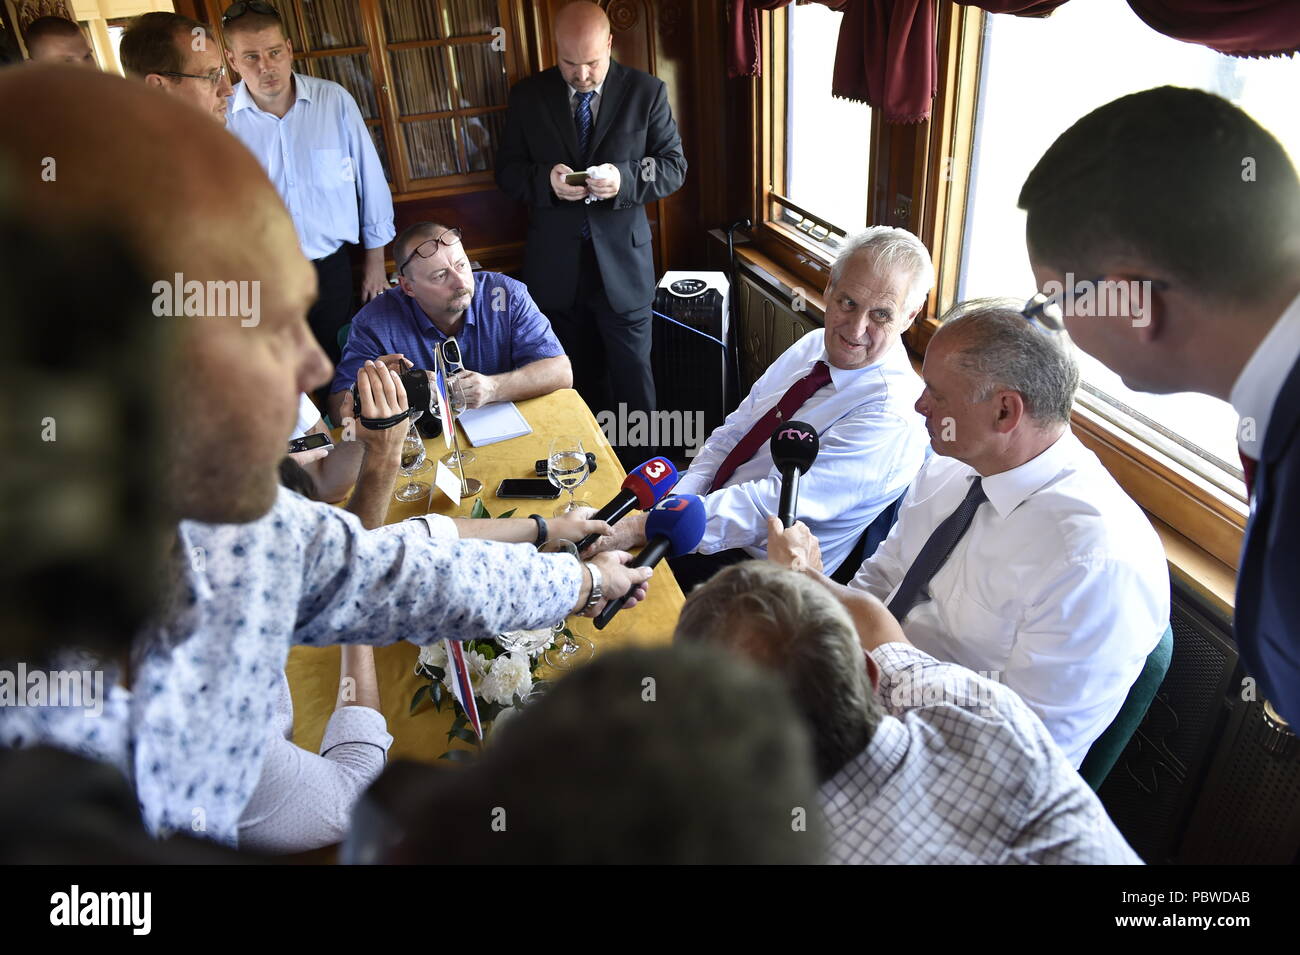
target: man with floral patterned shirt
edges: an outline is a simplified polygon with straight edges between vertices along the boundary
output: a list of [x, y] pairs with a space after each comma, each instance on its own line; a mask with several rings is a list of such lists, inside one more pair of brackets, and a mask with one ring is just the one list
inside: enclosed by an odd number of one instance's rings
[[[146, 824], [155, 832], [179, 829], [234, 843], [238, 818], [255, 785], [275, 701], [275, 684], [292, 644], [427, 642], [443, 638], [485, 638], [507, 629], [543, 627], [576, 612], [597, 612], [604, 602], [588, 598], [598, 585], [606, 598], [641, 589], [650, 571], [627, 569], [628, 555], [600, 555], [586, 564], [512, 544], [432, 540], [422, 522], [408, 522], [387, 533], [368, 533], [353, 516], [278, 489], [277, 470], [296, 416], [299, 395], [328, 381], [331, 368], [304, 320], [315, 293], [315, 272], [301, 253], [287, 212], [253, 156], [199, 112], [113, 78], [81, 71], [32, 69], [0, 76], [0, 166], [40, 171], [45, 156], [58, 157], [58, 178], [12, 196], [19, 211], [74, 233], [92, 216], [129, 230], [128, 243], [145, 258], [153, 282], [155, 319], [169, 324], [169, 347], [155, 365], [167, 422], [158, 493], [176, 529], [159, 547], [165, 556], [158, 609], [133, 644], [130, 690], [116, 692], [101, 717], [54, 707], [0, 707], [0, 744], [52, 743], [110, 760], [133, 777]], [[172, 305], [205, 288], [210, 305], [231, 282], [254, 307], [251, 314]]]

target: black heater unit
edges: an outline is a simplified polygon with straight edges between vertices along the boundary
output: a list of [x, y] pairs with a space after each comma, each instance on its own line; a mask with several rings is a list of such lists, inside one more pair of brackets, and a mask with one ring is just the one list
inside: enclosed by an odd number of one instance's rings
[[656, 288], [652, 364], [656, 385], [658, 409], [656, 429], [658, 447], [680, 465], [687, 465], [708, 435], [723, 422], [728, 411], [727, 388], [732, 369], [729, 306], [729, 283], [725, 273], [716, 271], [668, 271]]

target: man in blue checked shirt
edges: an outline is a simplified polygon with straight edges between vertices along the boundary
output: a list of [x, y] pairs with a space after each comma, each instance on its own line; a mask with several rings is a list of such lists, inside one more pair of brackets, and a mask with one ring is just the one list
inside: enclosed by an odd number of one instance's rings
[[353, 287], [346, 243], [362, 243], [366, 252], [360, 300], [365, 303], [387, 290], [383, 249], [395, 234], [392, 198], [379, 157], [356, 102], [341, 85], [292, 71], [293, 46], [274, 7], [260, 2], [239, 2], [228, 7], [221, 23], [230, 66], [243, 77], [230, 100], [228, 127], [260, 161], [290, 212], [303, 251], [317, 269], [318, 298], [307, 318], [315, 336], [332, 360], [338, 361], [337, 332], [352, 315]]
[[523, 284], [496, 272], [472, 272], [458, 229], [424, 221], [406, 229], [393, 246], [401, 283], [369, 303], [354, 317], [348, 342], [331, 387], [330, 414], [338, 422], [352, 412], [345, 402], [360, 367], [368, 358], [431, 370], [435, 367], [433, 351], [448, 339], [455, 337], [465, 369], [457, 377], [470, 408], [495, 401], [522, 400], [573, 386], [570, 362], [546, 318], [539, 310]]

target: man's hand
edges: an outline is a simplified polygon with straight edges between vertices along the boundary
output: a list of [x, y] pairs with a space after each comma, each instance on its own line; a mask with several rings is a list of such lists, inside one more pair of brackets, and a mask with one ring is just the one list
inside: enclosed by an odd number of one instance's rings
[[631, 568], [627, 566], [633, 556], [625, 552], [616, 551], [596, 555], [590, 561], [599, 569], [602, 580], [602, 590], [605, 598], [584, 615], [594, 618], [610, 601], [628, 593], [624, 608], [630, 608], [645, 598], [648, 591], [648, 582], [652, 574], [652, 567]]
[[586, 182], [585, 187], [590, 195], [602, 200], [617, 197], [621, 184], [621, 174], [617, 166], [605, 162], [598, 167], [602, 178], [590, 177]]
[[361, 288], [361, 299], [363, 304], [367, 302], [389, 290], [389, 284], [385, 273], [383, 251], [382, 247], [377, 250], [377, 255], [371, 255], [372, 250], [367, 249], [363, 268]]
[[497, 391], [496, 383], [491, 376], [485, 376], [475, 372], [466, 370], [455, 375], [453, 379], [459, 386], [464, 397], [467, 410], [480, 407], [495, 400]]
[[414, 366], [413, 362], [400, 353], [381, 355], [373, 360], [400, 374]]
[[315, 461], [321, 460], [327, 456], [331, 450], [331, 446], [328, 446], [319, 448], [288, 454], [288, 457], [300, 466], [304, 466]]
[[819, 542], [804, 523], [799, 521], [787, 529], [777, 517], [769, 517], [767, 524], [767, 550], [768, 560], [796, 571], [811, 570], [821, 572], [823, 568]]
[[[362, 418], [387, 418], [408, 409], [408, 401], [402, 381], [396, 372], [373, 360], [368, 360], [358, 369], [357, 384]], [[405, 422], [386, 429], [373, 430], [361, 425], [355, 429], [357, 438], [362, 444], [367, 454], [389, 454], [399, 461], [403, 441], [409, 428]]]
[[[611, 533], [611, 526], [603, 521], [592, 520], [593, 508], [585, 507], [573, 510], [548, 521], [548, 539], [553, 540], [561, 539], [568, 540], [575, 544], [589, 534], [594, 533], [603, 537]], [[599, 540], [585, 551], [583, 556], [599, 553], [602, 549]]]
[[592, 552], [597, 553], [638, 549], [646, 544], [645, 532], [646, 512], [634, 511], [612, 525], [610, 533], [597, 541], [592, 547]]
[[587, 194], [587, 189], [585, 185], [579, 185], [575, 186], [569, 185], [564, 181], [564, 177], [575, 172], [565, 164], [561, 163], [555, 165], [550, 172], [550, 185], [555, 195], [560, 199], [568, 201], [582, 200]]

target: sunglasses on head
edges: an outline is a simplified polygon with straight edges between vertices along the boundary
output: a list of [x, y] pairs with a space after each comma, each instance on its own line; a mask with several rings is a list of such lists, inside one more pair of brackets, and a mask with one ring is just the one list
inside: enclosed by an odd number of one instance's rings
[[250, 12], [274, 17], [280, 20], [280, 15], [274, 7], [259, 0], [240, 0], [226, 9], [222, 16], [223, 25]]

